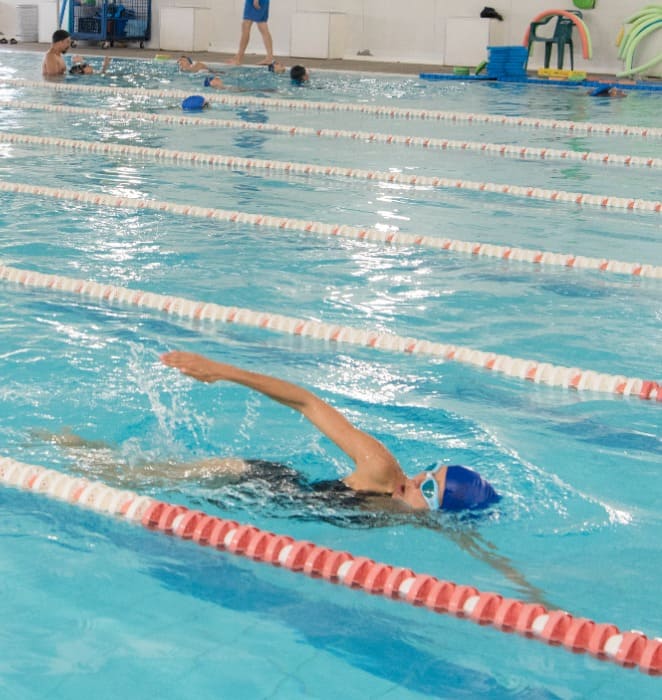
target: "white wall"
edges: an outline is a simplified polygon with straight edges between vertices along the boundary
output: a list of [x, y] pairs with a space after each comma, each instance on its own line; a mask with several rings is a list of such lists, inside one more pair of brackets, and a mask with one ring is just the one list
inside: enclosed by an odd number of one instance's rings
[[[445, 65], [446, 17], [477, 17], [485, 4], [492, 6], [504, 16], [503, 36], [506, 44], [521, 44], [530, 20], [541, 11], [560, 7], [573, 8], [572, 2], [558, 3], [548, 0], [405, 0], [271, 0], [269, 25], [274, 41], [275, 54], [290, 56], [290, 23], [293, 12], [314, 11], [341, 12], [347, 15], [344, 58], [354, 58], [359, 50], [369, 49], [375, 60], [430, 63]], [[652, 0], [597, 0], [595, 9], [583, 11], [593, 44], [593, 60], [583, 59], [578, 36], [575, 53], [575, 68], [597, 72], [616, 73], [622, 69], [622, 62], [618, 59], [615, 41], [624, 19], [648, 4]], [[148, 46], [158, 48], [160, 7], [206, 7], [212, 10], [209, 31], [209, 49], [213, 51], [236, 52], [244, 0], [152, 0], [153, 39]], [[10, 36], [15, 32], [15, 5], [29, 3], [33, 0], [10, 0], [0, 4], [0, 29]], [[662, 51], [662, 28], [643, 40], [634, 65], [642, 63]], [[262, 54], [263, 50], [259, 33], [254, 29], [247, 53]], [[538, 45], [530, 64], [531, 69], [542, 64], [542, 46]], [[662, 61], [649, 74], [662, 76]]]

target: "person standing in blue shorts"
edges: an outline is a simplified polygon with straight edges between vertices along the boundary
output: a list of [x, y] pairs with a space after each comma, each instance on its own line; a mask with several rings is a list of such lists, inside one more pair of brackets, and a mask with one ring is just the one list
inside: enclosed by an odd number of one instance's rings
[[269, 65], [274, 61], [273, 54], [272, 38], [268, 26], [269, 4], [269, 0], [245, 0], [239, 47], [237, 54], [230, 62], [235, 65], [241, 65], [248, 44], [253, 23], [255, 22], [262, 37], [266, 53], [265, 59], [260, 62], [260, 65]]

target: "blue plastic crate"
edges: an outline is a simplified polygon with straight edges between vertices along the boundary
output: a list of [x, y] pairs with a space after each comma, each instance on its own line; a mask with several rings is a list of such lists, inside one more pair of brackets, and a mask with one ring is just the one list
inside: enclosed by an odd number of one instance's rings
[[488, 77], [497, 79], [501, 77], [526, 77], [525, 67], [528, 56], [528, 48], [523, 46], [490, 46], [488, 49], [488, 60], [487, 73]]
[[524, 63], [519, 61], [517, 62], [507, 62], [504, 66], [505, 70], [510, 73], [514, 72], [518, 72], [525, 73]]
[[488, 54], [490, 59], [513, 60], [526, 59], [528, 55], [528, 47], [518, 45], [516, 46], [488, 46]]

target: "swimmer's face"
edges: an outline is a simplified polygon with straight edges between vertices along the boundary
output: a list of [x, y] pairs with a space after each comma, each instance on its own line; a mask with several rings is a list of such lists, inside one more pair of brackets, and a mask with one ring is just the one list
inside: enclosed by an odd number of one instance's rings
[[273, 72], [279, 74], [283, 74], [286, 70], [286, 66], [280, 62], [279, 61], [275, 61], [273, 65]]
[[[406, 478], [405, 481], [400, 483], [393, 493], [393, 498], [406, 504], [411, 508], [415, 510], [430, 510], [421, 490], [421, 485], [431, 478], [436, 484], [438, 494], [443, 494], [443, 490], [445, 485], [445, 477], [446, 471], [443, 469], [437, 472], [423, 471], [411, 478]], [[434, 490], [427, 488], [428, 492]]]
[[191, 64], [191, 60], [186, 56], [182, 56], [177, 60], [177, 64], [179, 68], [183, 70], [184, 69], [188, 68]]
[[94, 71], [93, 67], [90, 65], [85, 65], [83, 69], [83, 73], [87, 75], [92, 74]]
[[65, 54], [71, 46], [71, 38], [67, 37], [56, 44], [57, 49], [61, 54]]

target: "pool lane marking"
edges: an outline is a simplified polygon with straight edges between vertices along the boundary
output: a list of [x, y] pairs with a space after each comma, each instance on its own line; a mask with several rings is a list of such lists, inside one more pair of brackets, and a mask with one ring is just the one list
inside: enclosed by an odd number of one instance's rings
[[[297, 110], [312, 112], [352, 112], [395, 119], [443, 121], [482, 124], [488, 123], [504, 126], [545, 129], [564, 131], [575, 134], [592, 134], [657, 138], [662, 137], [662, 128], [571, 121], [488, 114], [392, 107], [383, 105], [313, 101], [257, 97], [216, 92], [210, 93], [201, 92], [211, 103], [230, 106], [257, 106], [265, 108]], [[28, 80], [20, 78], [0, 78], [0, 85], [49, 89], [59, 92], [76, 92], [134, 96], [142, 97], [183, 99], [191, 95], [191, 90], [165, 89], [150, 89], [75, 83], [71, 82], [61, 83]]]
[[655, 169], [662, 167], [662, 158], [583, 151], [578, 151], [484, 142], [400, 135], [375, 132], [317, 128], [269, 123], [259, 123], [199, 116], [179, 115], [169, 115], [99, 108], [92, 108], [27, 102], [15, 100], [0, 100], [0, 105], [12, 109], [23, 109], [111, 118], [126, 120], [132, 119], [165, 124], [200, 126], [278, 133], [294, 136], [312, 136], [391, 145], [403, 145], [430, 149], [467, 151], [489, 156], [498, 156], [517, 160], [578, 161], [601, 165], [641, 166]]
[[235, 168], [311, 176], [340, 177], [369, 182], [380, 182], [411, 187], [455, 189], [533, 199], [576, 205], [586, 205], [609, 209], [662, 213], [662, 201], [629, 198], [610, 195], [583, 193], [524, 186], [391, 172], [373, 171], [357, 168], [260, 159], [199, 152], [180, 151], [153, 147], [78, 140], [56, 137], [45, 137], [14, 133], [0, 133], [0, 142], [44, 146], [94, 153], [135, 156], [218, 167]]
[[509, 633], [513, 632], [577, 653], [588, 653], [598, 659], [611, 661], [625, 668], [634, 668], [651, 675], [662, 675], [662, 639], [648, 637], [641, 631], [621, 631], [616, 625], [574, 616], [565, 610], [548, 610], [541, 604], [506, 598], [495, 592], [482, 592], [472, 586], [441, 580], [431, 575], [419, 574], [408, 568], [388, 565], [371, 559], [270, 532], [232, 520], [224, 519], [113, 487], [0, 456], [0, 483], [8, 487], [39, 494], [106, 515], [116, 516], [152, 530], [295, 572], [408, 603], [437, 613], [453, 615]]
[[95, 205], [137, 210], [143, 209], [205, 219], [257, 226], [323, 236], [334, 236], [349, 239], [403, 246], [413, 246], [540, 265], [552, 265], [648, 278], [662, 279], [662, 266], [551, 252], [500, 245], [421, 235], [336, 224], [236, 211], [177, 204], [172, 202], [91, 193], [83, 191], [31, 185], [26, 183], [7, 183], [0, 180], [0, 192], [17, 193]]
[[360, 329], [237, 307], [230, 307], [168, 295], [163, 295], [85, 280], [15, 268], [0, 264], [0, 279], [26, 287], [33, 287], [82, 295], [114, 303], [148, 308], [174, 316], [204, 321], [241, 324], [280, 333], [310, 337], [328, 342], [345, 343], [387, 351], [437, 357], [448, 361], [452, 360], [526, 381], [576, 390], [583, 390], [637, 397], [641, 399], [662, 402], [662, 386], [655, 381], [563, 366], [472, 349], [473, 348], [401, 336], [389, 333]]

